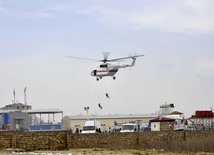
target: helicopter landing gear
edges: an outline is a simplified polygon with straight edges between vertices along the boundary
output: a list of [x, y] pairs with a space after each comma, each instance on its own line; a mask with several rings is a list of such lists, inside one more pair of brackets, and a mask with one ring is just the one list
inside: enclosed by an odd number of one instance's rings
[[96, 80], [98, 81], [102, 79], [102, 77], [97, 77]]
[[114, 76], [113, 79], [114, 80], [117, 78]]

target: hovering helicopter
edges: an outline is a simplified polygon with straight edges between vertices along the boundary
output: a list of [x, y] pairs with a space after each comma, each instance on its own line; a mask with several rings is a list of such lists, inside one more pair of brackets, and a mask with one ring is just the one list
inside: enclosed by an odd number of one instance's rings
[[[95, 59], [79, 58], [81, 57], [65, 56], [69, 58], [70, 58], [86, 60], [93, 61], [97, 61], [102, 62], [96, 69], [92, 70], [90, 74], [91, 76], [95, 76], [98, 82], [103, 77], [109, 76], [113, 77], [113, 81], [114, 80], [116, 79], [115, 75], [118, 71], [120, 68], [133, 67], [137, 58], [140, 57], [145, 56], [143, 55], [139, 55], [124, 57], [113, 59], [108, 59], [109, 53], [110, 52], [104, 52], [103, 55], [104, 55], [104, 59], [100, 60]], [[129, 60], [127, 59], [132, 59], [132, 60], [131, 64], [118, 64], [108, 63], [111, 62], [119, 62], [125, 60]]]

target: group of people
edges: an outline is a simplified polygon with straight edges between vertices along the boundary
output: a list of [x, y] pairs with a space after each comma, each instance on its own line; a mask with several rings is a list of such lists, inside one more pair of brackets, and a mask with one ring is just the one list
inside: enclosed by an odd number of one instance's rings
[[102, 133], [101, 129], [99, 128], [97, 129], [96, 130], [97, 133]]
[[77, 134], [82, 133], [82, 130], [78, 128], [77, 127], [75, 133]]
[[[76, 134], [81, 134], [82, 133], [82, 129], [76, 128], [75, 133]], [[96, 133], [102, 133], [101, 129], [99, 127], [97, 130], [96, 128]]]
[[[109, 129], [107, 130], [103, 130], [102, 132], [100, 128], [96, 129], [96, 133], [115, 133], [120, 132], [121, 128], [119, 129], [117, 129], [109, 127]], [[82, 132], [82, 130], [78, 128], [77, 127], [74, 133], [77, 134], [81, 134]]]

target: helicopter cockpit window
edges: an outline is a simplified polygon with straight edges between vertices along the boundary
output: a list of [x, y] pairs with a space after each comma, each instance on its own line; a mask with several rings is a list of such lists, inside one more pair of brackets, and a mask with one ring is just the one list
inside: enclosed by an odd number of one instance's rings
[[107, 68], [108, 66], [108, 64], [102, 64], [101, 63], [100, 68]]
[[93, 73], [95, 77], [97, 74], [97, 70], [94, 70]]

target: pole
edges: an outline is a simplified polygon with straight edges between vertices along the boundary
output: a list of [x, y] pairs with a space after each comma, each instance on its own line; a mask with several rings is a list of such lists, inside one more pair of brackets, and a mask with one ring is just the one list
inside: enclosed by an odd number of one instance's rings
[[26, 93], [27, 87], [25, 87], [24, 90], [24, 103], [27, 104], [27, 94]]
[[15, 103], [15, 89], [14, 87], [13, 92], [14, 98], [13, 103]]

